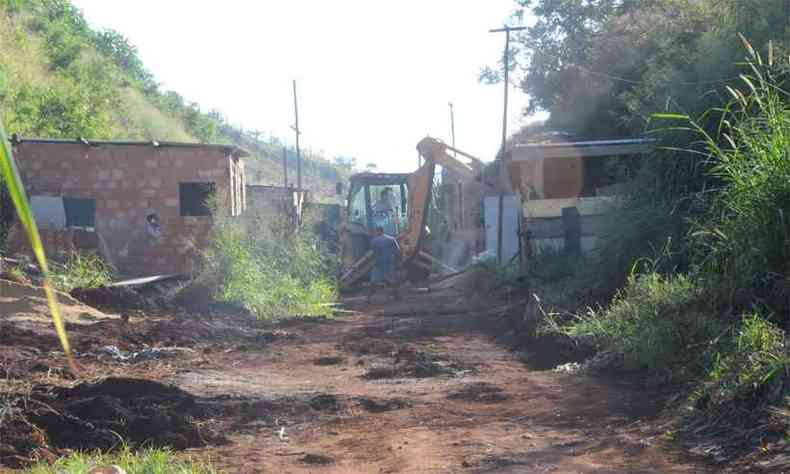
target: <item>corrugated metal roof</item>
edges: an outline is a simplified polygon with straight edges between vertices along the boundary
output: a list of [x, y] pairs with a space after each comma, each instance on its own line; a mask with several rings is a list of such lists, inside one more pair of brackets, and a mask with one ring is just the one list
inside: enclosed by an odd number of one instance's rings
[[638, 138], [634, 139], [604, 140], [524, 144], [514, 145], [509, 152], [510, 160], [517, 162], [543, 158], [583, 157], [641, 155], [652, 151], [657, 143], [656, 139]]
[[26, 138], [20, 137], [13, 135], [11, 139], [12, 144], [31, 143], [60, 144], [81, 144], [87, 146], [103, 146], [107, 145], [118, 146], [149, 146], [157, 148], [169, 147], [176, 148], [195, 148], [216, 149], [221, 150], [230, 155], [237, 157], [246, 157], [251, 156], [249, 152], [243, 148], [234, 145], [218, 144], [210, 144], [186, 142], [160, 141], [155, 140], [150, 141], [98, 140], [91, 140], [80, 137], [75, 139], [32, 138]]
[[636, 145], [650, 145], [655, 144], [656, 139], [639, 138], [637, 139], [628, 139], [606, 140], [588, 141], [566, 142], [539, 143], [517, 144], [512, 147], [516, 148], [546, 148], [569, 147], [580, 147], [603, 146]]

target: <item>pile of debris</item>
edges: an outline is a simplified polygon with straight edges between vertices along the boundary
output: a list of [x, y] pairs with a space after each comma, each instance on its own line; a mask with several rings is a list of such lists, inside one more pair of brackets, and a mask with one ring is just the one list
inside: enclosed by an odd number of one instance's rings
[[104, 285], [94, 288], [77, 288], [71, 291], [71, 296], [84, 303], [103, 310], [121, 312], [132, 310], [138, 310], [155, 309], [169, 306], [177, 294], [184, 286], [188, 280], [187, 276], [176, 274], [168, 274], [120, 281], [108, 285]]

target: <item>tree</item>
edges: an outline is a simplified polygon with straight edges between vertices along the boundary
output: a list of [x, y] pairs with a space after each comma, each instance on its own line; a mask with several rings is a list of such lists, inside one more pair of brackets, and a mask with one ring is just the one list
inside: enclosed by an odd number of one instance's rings
[[99, 51], [110, 58], [123, 70], [132, 76], [132, 78], [138, 80], [143, 88], [147, 90], [156, 89], [158, 85], [155, 81], [152, 75], [144, 66], [138, 55], [137, 48], [130, 43], [127, 38], [117, 31], [111, 30], [106, 30], [98, 32], [94, 36], [94, 44]]
[[[759, 48], [765, 52], [768, 40], [784, 37], [784, 1], [779, 0], [518, 0], [514, 18], [521, 19], [529, 7], [538, 20], [523, 33], [514, 36], [514, 65], [519, 85], [531, 99], [526, 113], [544, 109], [551, 113], [547, 126], [592, 138], [639, 134], [648, 126], [650, 114], [668, 108], [681, 108], [691, 113], [702, 111], [720, 101], [729, 79], [735, 79], [739, 72], [737, 63], [743, 56], [736, 33], [741, 31]], [[497, 80], [497, 75], [485, 70], [482, 79]]]

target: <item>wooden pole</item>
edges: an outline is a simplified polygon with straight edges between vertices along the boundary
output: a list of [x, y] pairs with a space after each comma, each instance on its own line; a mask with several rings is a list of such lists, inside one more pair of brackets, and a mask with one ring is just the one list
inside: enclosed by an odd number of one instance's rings
[[507, 123], [508, 101], [509, 79], [510, 35], [511, 31], [521, 31], [526, 29], [526, 27], [506, 27], [490, 30], [491, 33], [497, 33], [504, 32], [506, 37], [505, 47], [503, 54], [504, 103], [503, 116], [502, 141], [500, 151], [500, 156], [503, 160], [505, 155], [507, 136]]
[[454, 155], [455, 156], [457, 156], [457, 153], [455, 149], [456, 147], [456, 137], [455, 133], [454, 114], [454, 107], [452, 102], [449, 102], [450, 115], [451, 133], [452, 144]]
[[498, 158], [500, 161], [500, 182], [501, 188], [498, 200], [497, 239], [497, 261], [499, 265], [503, 265], [503, 222], [504, 194], [501, 192], [508, 188], [505, 159], [506, 150], [507, 134], [508, 104], [509, 80], [510, 37], [511, 31], [518, 31], [525, 30], [527, 27], [510, 27], [506, 26], [502, 28], [489, 30], [492, 33], [497, 33], [504, 32], [506, 37], [505, 46], [503, 54], [504, 103], [503, 112], [502, 137], [501, 146]]
[[283, 185], [286, 189], [288, 186], [288, 176], [287, 155], [287, 149], [285, 145], [283, 145], [283, 154], [282, 152], [283, 167], [284, 181]]
[[503, 260], [503, 220], [504, 198], [504, 194], [500, 192], [498, 196], [498, 205], [497, 228], [497, 263], [502, 266]]
[[296, 167], [297, 175], [297, 189], [302, 190], [301, 163], [300, 144], [299, 140], [300, 138], [300, 134], [298, 112], [297, 92], [296, 81], [297, 80], [293, 80], [294, 111], [295, 115], [295, 124], [294, 128], [296, 137], [296, 141], [295, 143], [297, 159]]

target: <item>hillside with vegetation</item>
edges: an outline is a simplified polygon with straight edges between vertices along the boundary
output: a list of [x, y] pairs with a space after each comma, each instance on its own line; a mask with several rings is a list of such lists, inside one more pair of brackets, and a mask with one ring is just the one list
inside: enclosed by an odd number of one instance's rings
[[[513, 140], [541, 142], [546, 131], [583, 140], [648, 136], [660, 140], [658, 150], [645, 158], [609, 217], [609, 227], [596, 252], [586, 256], [544, 255], [531, 265], [545, 319], [541, 332], [598, 350], [597, 364], [647, 381], [653, 386], [671, 386], [680, 393], [674, 405], [683, 416], [682, 429], [720, 437], [717, 458], [745, 452], [766, 460], [774, 441], [786, 442], [790, 427], [787, 396], [790, 392], [790, 354], [785, 333], [790, 324], [790, 115], [787, 8], [783, 0], [647, 0], [582, 2], [574, 0], [519, 0], [513, 18], [523, 20], [529, 8], [537, 21], [514, 41], [519, 47], [510, 64], [524, 93], [531, 97], [529, 111], [550, 111], [547, 122], [523, 129]], [[500, 80], [493, 69], [484, 69], [483, 79]]]
[[[264, 139], [261, 133], [245, 131], [233, 125], [217, 110], [206, 111], [174, 91], [162, 89], [151, 72], [147, 70], [130, 41], [116, 31], [92, 29], [78, 9], [67, 0], [0, 0], [0, 109], [8, 132], [27, 137], [61, 138], [167, 140], [192, 142], [237, 144], [253, 154], [248, 160], [248, 183], [282, 185], [282, 143], [273, 139]], [[329, 159], [308, 152], [303, 160], [303, 185], [321, 198], [333, 197], [336, 182], [346, 179], [353, 169], [354, 161], [346, 158]], [[295, 181], [295, 151], [288, 148], [289, 181]]]

